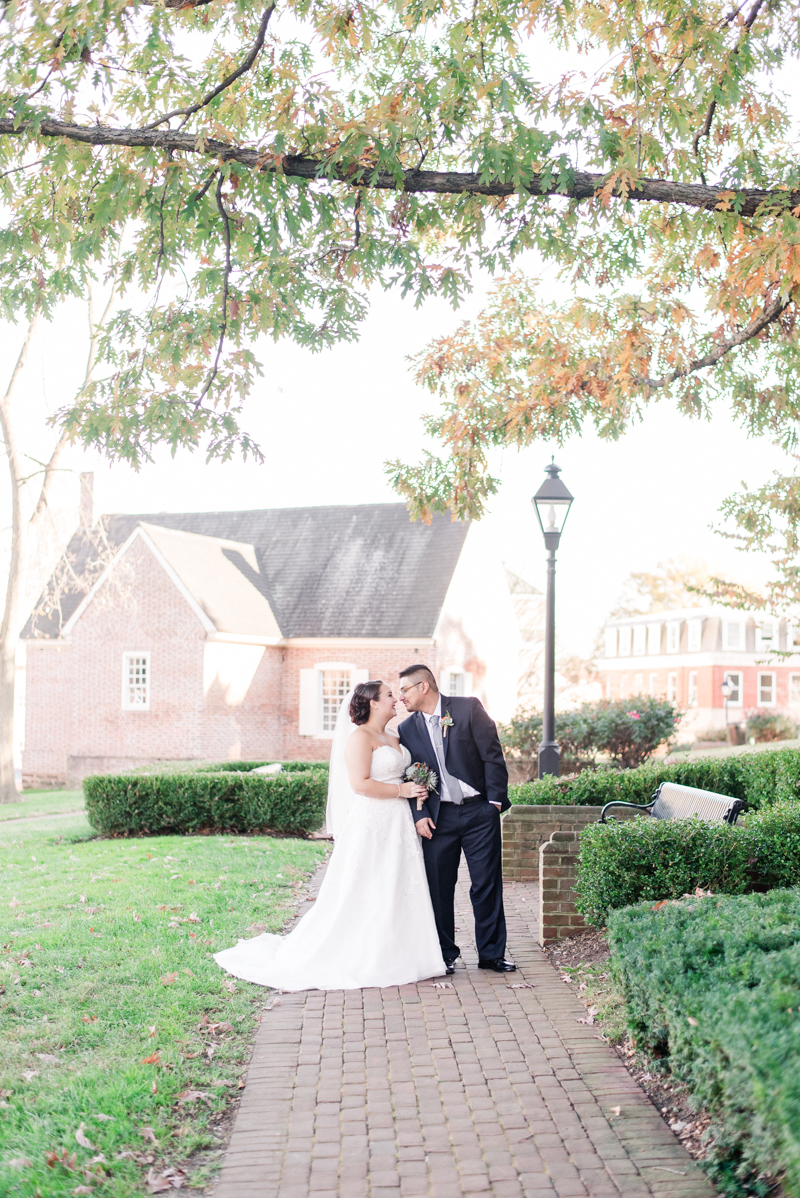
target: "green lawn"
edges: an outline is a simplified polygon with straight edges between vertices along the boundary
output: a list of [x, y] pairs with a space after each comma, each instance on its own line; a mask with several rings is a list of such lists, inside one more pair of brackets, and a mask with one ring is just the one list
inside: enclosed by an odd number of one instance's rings
[[[0, 1195], [47, 1198], [95, 1191], [116, 1198], [144, 1194], [148, 1172], [157, 1180], [168, 1167], [187, 1167], [190, 1185], [202, 1186], [214, 1167], [215, 1127], [243, 1072], [260, 1011], [269, 991], [229, 979], [210, 958], [212, 953], [260, 930], [278, 931], [294, 911], [302, 882], [327, 853], [324, 842], [253, 837], [164, 837], [130, 840], [97, 840], [82, 815], [27, 824], [0, 823], [0, 1037]], [[193, 1154], [203, 1167], [192, 1169]]]
[[40, 791], [26, 792], [19, 802], [0, 805], [0, 822], [29, 817], [79, 811], [84, 810], [84, 797], [81, 790], [72, 791]]

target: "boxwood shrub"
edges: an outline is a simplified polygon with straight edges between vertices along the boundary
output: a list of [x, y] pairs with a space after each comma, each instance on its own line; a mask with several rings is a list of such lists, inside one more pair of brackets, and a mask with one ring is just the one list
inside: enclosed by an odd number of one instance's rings
[[[192, 767], [195, 772], [248, 772], [266, 765], [278, 764], [274, 761], [226, 761], [220, 762], [200, 763]], [[303, 772], [322, 769], [327, 771], [329, 767], [329, 762], [310, 762], [293, 761], [281, 763], [285, 772]]]
[[97, 831], [107, 835], [130, 835], [209, 832], [216, 831], [245, 833], [266, 830], [284, 833], [304, 834], [318, 829], [323, 823], [327, 794], [328, 770], [313, 768], [270, 776], [233, 772], [200, 770], [186, 773], [96, 775], [87, 777], [83, 784], [88, 820]]
[[666, 1060], [669, 1070], [688, 1085], [695, 1105], [709, 1108], [718, 1117], [730, 1155], [729, 1164], [745, 1183], [749, 1174], [765, 1172], [781, 1178], [781, 1192], [793, 1198], [800, 1198], [800, 1087], [797, 1081], [797, 1062], [800, 1051], [800, 891], [780, 889], [764, 894], [683, 900], [658, 907], [643, 904], [613, 913], [609, 921], [610, 964], [626, 1003], [629, 1024], [637, 1045]]
[[757, 808], [775, 801], [800, 798], [800, 749], [777, 750], [739, 754], [726, 757], [710, 757], [670, 764], [651, 763], [629, 770], [600, 769], [596, 771], [585, 771], [573, 778], [546, 778], [512, 787], [512, 801], [519, 804], [602, 805], [613, 800], [646, 804], [662, 781], [671, 781], [697, 787], [744, 800], [750, 808]]
[[781, 802], [749, 814], [735, 826], [711, 823], [695, 819], [657, 820], [647, 817], [604, 824], [592, 824], [582, 832], [575, 904], [591, 924], [604, 925], [611, 911], [645, 900], [652, 902], [678, 898], [699, 888], [728, 895], [800, 884], [800, 802]]

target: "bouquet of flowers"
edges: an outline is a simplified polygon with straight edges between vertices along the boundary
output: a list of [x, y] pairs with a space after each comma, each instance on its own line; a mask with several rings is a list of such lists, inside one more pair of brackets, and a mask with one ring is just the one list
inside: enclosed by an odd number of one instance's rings
[[[433, 790], [437, 789], [439, 782], [438, 775], [425, 763], [417, 762], [410, 765], [406, 770], [404, 775], [406, 779], [425, 787], [429, 793]], [[417, 810], [421, 812], [424, 801], [422, 798], [417, 798]]]

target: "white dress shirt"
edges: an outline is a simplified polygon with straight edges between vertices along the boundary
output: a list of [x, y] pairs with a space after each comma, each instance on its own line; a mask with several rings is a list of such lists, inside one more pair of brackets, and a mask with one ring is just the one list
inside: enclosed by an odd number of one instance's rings
[[[441, 693], [438, 699], [436, 708], [434, 712], [430, 713], [420, 712], [425, 720], [431, 743], [434, 749], [434, 754], [436, 757], [436, 744], [433, 737], [433, 730], [430, 721], [434, 715], [441, 720], [442, 712]], [[448, 771], [460, 787], [463, 797], [471, 797], [481, 793], [476, 790]], [[443, 786], [440, 791], [440, 800], [443, 802], [452, 802], [446, 792]], [[446, 746], [446, 741], [444, 738], [444, 729], [442, 729], [443, 735], [443, 745]]]

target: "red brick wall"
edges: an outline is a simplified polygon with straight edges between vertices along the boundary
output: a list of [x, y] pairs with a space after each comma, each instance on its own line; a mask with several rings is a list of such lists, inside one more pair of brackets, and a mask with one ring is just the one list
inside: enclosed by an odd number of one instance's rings
[[412, 649], [401, 647], [337, 647], [335, 642], [320, 641], [319, 645], [310, 648], [290, 647], [285, 651], [283, 693], [283, 760], [327, 760], [330, 754], [331, 740], [299, 735], [299, 702], [300, 670], [313, 667], [317, 663], [325, 661], [346, 661], [361, 669], [368, 669], [371, 680], [380, 678], [396, 689], [400, 671], [416, 661], [421, 661], [437, 673], [436, 653], [432, 647], [426, 645], [420, 653], [415, 655]]

